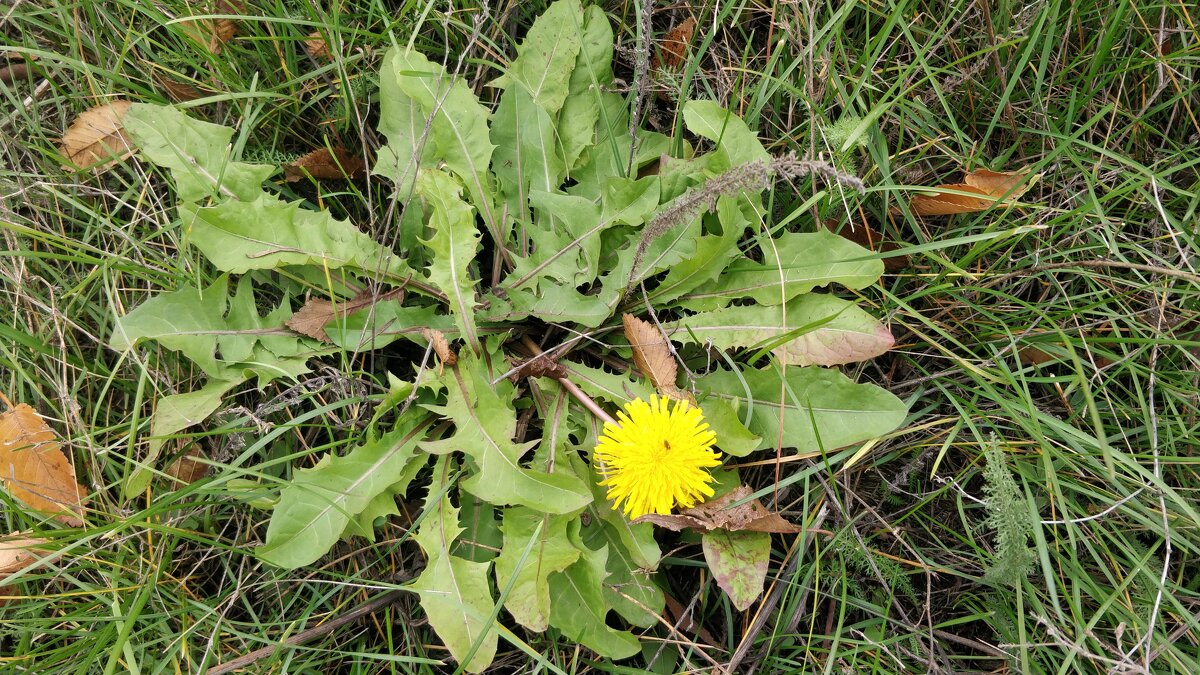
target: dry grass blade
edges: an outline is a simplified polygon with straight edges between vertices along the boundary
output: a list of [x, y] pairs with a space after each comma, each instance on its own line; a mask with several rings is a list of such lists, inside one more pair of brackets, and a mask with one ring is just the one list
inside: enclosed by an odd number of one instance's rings
[[24, 403], [14, 406], [0, 394], [0, 398], [10, 409], [0, 414], [0, 480], [9, 493], [36, 510], [54, 515], [57, 519], [71, 526], [81, 526], [82, 505], [87, 491], [77, 483], [74, 468], [62, 449], [55, 434], [33, 408]]
[[134, 149], [124, 129], [123, 119], [133, 102], [126, 100], [116, 100], [109, 103], [91, 108], [81, 113], [63, 135], [60, 148], [61, 152], [71, 163], [62, 165], [64, 169], [72, 170], [78, 168], [99, 172], [131, 155]]

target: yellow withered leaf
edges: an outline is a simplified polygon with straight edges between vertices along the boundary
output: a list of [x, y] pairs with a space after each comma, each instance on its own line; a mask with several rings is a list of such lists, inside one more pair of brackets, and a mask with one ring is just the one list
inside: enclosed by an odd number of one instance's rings
[[69, 170], [79, 168], [99, 172], [133, 154], [134, 148], [124, 129], [123, 119], [133, 102], [126, 100], [115, 100], [109, 103], [91, 108], [81, 113], [63, 135], [60, 150], [70, 163], [62, 167]]
[[0, 399], [10, 408], [0, 414], [0, 482], [9, 493], [34, 509], [49, 514], [72, 527], [84, 524], [80, 518], [86, 491], [77, 482], [74, 468], [62, 449], [55, 434], [37, 412], [27, 404], [11, 405], [7, 398], [0, 395]]

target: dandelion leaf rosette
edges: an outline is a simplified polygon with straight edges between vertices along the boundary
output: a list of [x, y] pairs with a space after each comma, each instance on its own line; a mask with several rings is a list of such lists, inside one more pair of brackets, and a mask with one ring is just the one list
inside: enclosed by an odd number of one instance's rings
[[[149, 455], [130, 471], [126, 494], [146, 490], [165, 442], [213, 414], [245, 383], [299, 378], [314, 358], [335, 354], [383, 381], [385, 365], [393, 387], [365, 401], [369, 423], [326, 427], [346, 430], [330, 453], [293, 469], [282, 484], [258, 556], [284, 569], [311, 565], [347, 536], [374, 539], [377, 524], [398, 514], [413, 485], [429, 491], [412, 533], [427, 562], [411, 585], [432, 628], [465, 671], [480, 672], [492, 665], [501, 625], [558, 633], [608, 659], [625, 659], [643, 650], [630, 625], [656, 631], [665, 606], [655, 528], [682, 516], [669, 511], [711, 502], [724, 456], [742, 457], [778, 444], [810, 451], [841, 448], [889, 433], [904, 421], [907, 407], [893, 395], [829, 368], [875, 357], [893, 346], [879, 311], [846, 295], [876, 283], [885, 270], [877, 255], [828, 231], [804, 232], [803, 217], [775, 220], [763, 192], [788, 167], [766, 150], [755, 129], [716, 101], [683, 101], [678, 138], [642, 128], [627, 96], [613, 89], [614, 25], [601, 7], [557, 0], [526, 31], [481, 98], [468, 75], [403, 45], [391, 48], [380, 62], [378, 132], [387, 142], [376, 154], [372, 188], [384, 182], [397, 208], [385, 218], [353, 200], [358, 191], [326, 195], [347, 218], [313, 206], [310, 183], [285, 183], [276, 166], [240, 161], [244, 149], [272, 135], [211, 124], [174, 108], [133, 104], [124, 117], [125, 132], [144, 160], [170, 174], [177, 204], [174, 228], [193, 255], [180, 260], [203, 281], [160, 292], [118, 319], [110, 344], [121, 351], [157, 344], [157, 358], [190, 360], [208, 378], [202, 386], [158, 399], [150, 426]], [[700, 535], [711, 571], [737, 608], [749, 607], [760, 594], [769, 562], [770, 532], [721, 532], [718, 525]], [[669, 426], [664, 408], [649, 432], [608, 430], [560, 377], [611, 413], [668, 398], [674, 412], [695, 402], [687, 429]], [[674, 474], [618, 474], [630, 448], [643, 466], [668, 467]], [[608, 339], [624, 324], [641, 326], [639, 342]], [[528, 337], [550, 353], [536, 373]], [[695, 451], [654, 462], [670, 443]], [[294, 451], [291, 446], [266, 450], [275, 459]], [[390, 346], [381, 359], [357, 357]], [[630, 522], [645, 512], [661, 520]]]

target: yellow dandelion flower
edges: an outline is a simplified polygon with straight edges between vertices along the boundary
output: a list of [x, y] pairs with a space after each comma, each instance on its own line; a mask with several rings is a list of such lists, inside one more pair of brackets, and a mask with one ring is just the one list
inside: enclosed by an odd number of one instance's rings
[[630, 520], [649, 513], [668, 514], [676, 504], [684, 508], [692, 507], [715, 493], [710, 485], [714, 480], [707, 470], [720, 464], [720, 454], [713, 449], [715, 435], [704, 420], [701, 410], [683, 401], [675, 401], [672, 408], [668, 399], [653, 395], [648, 403], [639, 398], [627, 404], [624, 411], [618, 413], [618, 423], [607, 422], [594, 453], [594, 460], [604, 478], [599, 484], [606, 487], [608, 495]]

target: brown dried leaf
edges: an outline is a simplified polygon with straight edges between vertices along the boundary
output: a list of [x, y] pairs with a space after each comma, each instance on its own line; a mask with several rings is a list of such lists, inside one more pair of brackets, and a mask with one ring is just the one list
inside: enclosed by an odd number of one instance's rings
[[164, 75], [155, 75], [154, 80], [173, 102], [180, 103], [188, 102], [214, 94], [215, 90], [208, 88], [201, 88]]
[[285, 179], [289, 182], [299, 181], [309, 176], [317, 180], [338, 179], [357, 179], [366, 175], [366, 163], [362, 158], [352, 154], [344, 146], [335, 146], [331, 151], [327, 148], [319, 148], [284, 166]]
[[36, 411], [26, 403], [12, 406], [8, 399], [0, 397], [10, 409], [0, 414], [0, 480], [9, 493], [38, 511], [54, 514], [57, 519], [71, 526], [81, 526], [82, 504], [86, 495], [84, 488], [77, 483], [74, 468], [62, 450], [55, 434]]
[[27, 63], [16, 63], [0, 68], [0, 84], [8, 85], [10, 86], [19, 82], [32, 81], [36, 75]]
[[[184, 32], [197, 42], [205, 46], [212, 54], [217, 55], [221, 53], [224, 44], [233, 38], [237, 32], [237, 22], [231, 18], [220, 18], [218, 19], [199, 19], [181, 22], [180, 26]], [[244, 13], [245, 5], [244, 0], [215, 0], [209, 13], [217, 15], [238, 15]]]
[[203, 454], [195, 449], [181, 456], [169, 465], [165, 470], [167, 474], [183, 484], [191, 484], [203, 478], [208, 474], [210, 466], [200, 460], [204, 458]]
[[333, 55], [329, 44], [320, 31], [313, 31], [302, 44], [305, 50], [312, 58], [319, 60], [332, 60]]
[[368, 290], [350, 300], [334, 303], [328, 300], [316, 298], [310, 298], [301, 309], [295, 312], [292, 317], [285, 322], [286, 326], [299, 333], [326, 342], [332, 342], [323, 328], [336, 316], [343, 317], [377, 302], [381, 302], [403, 297], [404, 288], [398, 288], [380, 295], [374, 295]]
[[690, 393], [675, 386], [678, 366], [666, 338], [660, 330], [650, 323], [629, 314], [623, 314], [624, 332], [632, 348], [635, 365], [652, 384], [659, 393], [672, 399], [685, 400], [694, 405], [696, 401]]
[[421, 333], [430, 343], [434, 352], [444, 366], [454, 366], [457, 362], [457, 355], [451, 348], [444, 334], [440, 331], [428, 328], [422, 328]]
[[[1025, 193], [1040, 176], [1040, 174], [1030, 175], [1027, 171], [1013, 172], [994, 172], [983, 169], [965, 173], [963, 184], [943, 184], [936, 187], [933, 194], [912, 196], [909, 207], [915, 215], [950, 215], [983, 211], [996, 205], [1012, 203]], [[952, 190], [971, 194], [951, 194], [943, 190]]]
[[39, 547], [48, 543], [47, 539], [26, 537], [19, 532], [0, 537], [0, 575], [7, 575], [25, 567], [34, 560], [41, 558], [44, 551], [40, 551]]
[[788, 522], [778, 514], [770, 511], [757, 499], [732, 508], [727, 506], [748, 497], [753, 491], [749, 487], [741, 486], [719, 498], [671, 515], [648, 514], [637, 518], [633, 523], [650, 522], [675, 531], [687, 528], [703, 532], [715, 530], [744, 531], [775, 533], [797, 533], [803, 531], [802, 527]]
[[525, 377], [547, 377], [557, 379], [568, 377], [569, 373], [568, 369], [543, 353], [529, 359], [513, 359], [514, 372], [510, 378], [515, 384]]
[[123, 127], [123, 119], [133, 102], [126, 100], [115, 100], [109, 103], [97, 106], [83, 112], [64, 133], [60, 148], [62, 154], [74, 165], [64, 164], [63, 169], [89, 168], [97, 173], [130, 156], [135, 151]]
[[[836, 219], [827, 219], [821, 223], [824, 228], [834, 232], [840, 236], [874, 252], [890, 252], [899, 248], [898, 244], [893, 241], [885, 240], [882, 234], [860, 221], [841, 226]], [[886, 273], [894, 273], [908, 267], [909, 258], [907, 255], [882, 258]]]
[[693, 37], [697, 23], [695, 19], [690, 16], [678, 24], [665, 35], [659, 45], [659, 53], [655, 60], [655, 67], [674, 70], [681, 67], [686, 57], [687, 48]]

